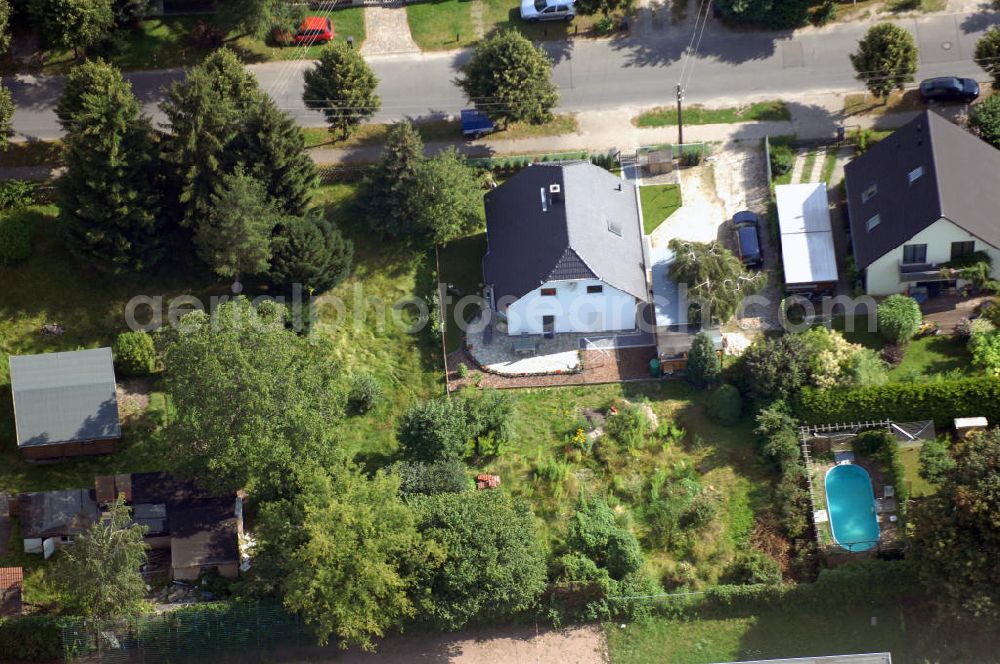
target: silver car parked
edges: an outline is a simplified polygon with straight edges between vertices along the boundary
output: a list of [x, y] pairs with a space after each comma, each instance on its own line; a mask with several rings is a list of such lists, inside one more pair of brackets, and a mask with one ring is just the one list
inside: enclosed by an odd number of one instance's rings
[[575, 17], [575, 8], [572, 0], [521, 0], [520, 14], [522, 19], [528, 22], [549, 21], [569, 21]]

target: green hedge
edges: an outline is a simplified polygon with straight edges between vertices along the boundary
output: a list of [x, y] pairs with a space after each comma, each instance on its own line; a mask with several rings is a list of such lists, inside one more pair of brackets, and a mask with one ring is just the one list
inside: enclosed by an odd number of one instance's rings
[[63, 651], [61, 634], [62, 624], [61, 620], [50, 616], [21, 616], [0, 621], [0, 661], [7, 661], [7, 659], [28, 661], [62, 659]]
[[879, 386], [846, 390], [831, 390], [819, 391], [807, 388], [800, 393], [793, 405], [794, 415], [805, 424], [813, 424], [890, 419], [903, 422], [933, 419], [938, 429], [950, 428], [955, 417], [985, 416], [991, 422], [1000, 421], [1000, 379], [992, 377], [974, 377], [963, 379], [934, 381], [923, 383], [895, 383]]

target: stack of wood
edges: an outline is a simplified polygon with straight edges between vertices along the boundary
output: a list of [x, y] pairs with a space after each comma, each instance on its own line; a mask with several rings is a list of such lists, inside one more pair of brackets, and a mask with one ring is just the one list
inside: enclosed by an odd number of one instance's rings
[[501, 482], [500, 476], [488, 474], [480, 474], [476, 476], [476, 486], [477, 490], [491, 489], [499, 487]]

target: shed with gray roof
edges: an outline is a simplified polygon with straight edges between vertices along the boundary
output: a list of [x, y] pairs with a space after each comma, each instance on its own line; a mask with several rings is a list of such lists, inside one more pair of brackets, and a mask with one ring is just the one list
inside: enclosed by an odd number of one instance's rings
[[116, 450], [121, 434], [111, 348], [85, 350], [10, 357], [9, 361], [18, 447], [26, 459], [32, 460], [108, 453]]

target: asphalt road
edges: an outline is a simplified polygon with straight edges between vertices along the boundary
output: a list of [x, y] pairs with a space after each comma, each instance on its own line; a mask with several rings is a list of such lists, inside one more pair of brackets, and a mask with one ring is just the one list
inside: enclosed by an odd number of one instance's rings
[[[685, 96], [687, 103], [713, 103], [742, 102], [755, 97], [793, 97], [808, 106], [808, 96], [860, 88], [848, 58], [870, 23], [856, 22], [790, 32], [732, 32], [710, 21], [695, 56], [686, 63]], [[646, 15], [634, 23], [631, 35], [610, 40], [577, 39], [544, 44], [555, 63], [553, 78], [561, 92], [560, 111], [579, 111], [675, 103], [675, 86], [684, 68], [684, 54], [691, 40], [691, 26], [658, 26]], [[468, 103], [453, 82], [466, 51], [412, 55], [375, 56], [368, 59], [379, 77], [382, 108], [375, 119], [384, 121], [452, 115]], [[970, 60], [976, 40], [992, 25], [1000, 25], [1000, 11], [957, 14], [939, 14], [897, 22], [915, 35], [920, 49], [919, 78], [950, 74], [984, 78], [984, 72]], [[61, 135], [53, 110], [61, 90], [62, 78], [22, 76], [4, 81], [11, 88], [17, 108], [14, 119], [15, 132], [24, 138], [52, 139]], [[265, 89], [304, 126], [322, 126], [321, 113], [305, 109], [301, 100], [302, 72], [311, 65], [307, 61], [249, 65]], [[156, 122], [165, 121], [156, 107], [165, 86], [183, 74], [178, 70], [128, 73], [135, 91]]]

